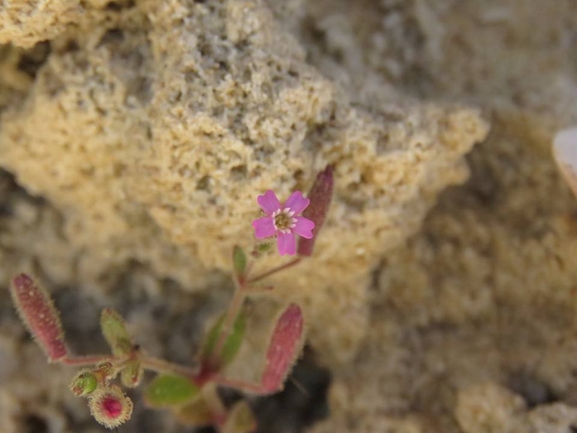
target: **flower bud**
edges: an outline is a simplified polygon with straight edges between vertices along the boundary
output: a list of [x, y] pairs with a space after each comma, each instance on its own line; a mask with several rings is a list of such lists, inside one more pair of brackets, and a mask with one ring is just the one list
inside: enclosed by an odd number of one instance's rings
[[140, 383], [142, 379], [144, 373], [144, 369], [142, 367], [139, 358], [131, 361], [122, 369], [121, 374], [121, 383], [125, 386], [129, 388], [133, 388], [137, 387]]
[[98, 386], [98, 380], [96, 376], [92, 371], [88, 370], [82, 370], [75, 376], [69, 386], [74, 395], [81, 397], [85, 397], [91, 394], [95, 391]]
[[301, 309], [295, 304], [291, 304], [283, 312], [278, 320], [272, 335], [266, 355], [266, 366], [262, 378], [261, 385], [263, 394], [268, 394], [276, 392], [282, 389], [284, 383], [291, 369], [302, 349], [304, 340], [304, 321]]
[[311, 256], [313, 251], [314, 245], [319, 233], [328, 213], [333, 194], [334, 182], [333, 171], [333, 167], [329, 165], [317, 175], [316, 179], [308, 195], [310, 202], [309, 206], [304, 210], [302, 216], [314, 222], [314, 236], [309, 239], [301, 237], [299, 240], [297, 254], [301, 256]]
[[111, 362], [105, 361], [96, 365], [96, 366], [92, 371], [97, 377], [100, 382], [107, 382], [112, 379], [117, 375], [118, 371]]
[[11, 293], [13, 301], [23, 322], [41, 347], [51, 362], [55, 362], [64, 358], [67, 356], [67, 349], [64, 340], [64, 334], [59, 317], [59, 315], [47, 291], [36, 283], [31, 277], [25, 274], [21, 274], [12, 279], [11, 289]]
[[130, 419], [132, 413], [133, 407], [132, 401], [124, 394], [118, 386], [113, 385], [108, 387], [98, 388], [90, 397], [89, 402], [89, 406], [92, 416], [101, 424], [110, 429], [117, 427]]
[[109, 308], [102, 310], [100, 323], [102, 332], [112, 351], [115, 356], [120, 356], [125, 355], [131, 352], [133, 345], [131, 338], [126, 328], [123, 318], [115, 311]]

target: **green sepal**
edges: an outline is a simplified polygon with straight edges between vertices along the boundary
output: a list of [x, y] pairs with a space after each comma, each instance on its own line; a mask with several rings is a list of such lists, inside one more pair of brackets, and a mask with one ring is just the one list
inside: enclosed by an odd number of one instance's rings
[[256, 251], [258, 255], [266, 253], [270, 251], [273, 244], [271, 241], [262, 241], [256, 245]]
[[102, 312], [100, 322], [101, 329], [105, 339], [111, 348], [112, 352], [115, 356], [121, 356], [129, 354], [132, 350], [133, 344], [130, 336], [126, 328], [123, 318], [115, 311], [111, 309], [104, 309]]
[[[246, 328], [246, 316], [242, 311], [238, 316], [231, 330], [227, 339], [223, 345], [220, 357], [217, 361], [220, 368], [226, 367], [233, 361], [239, 350], [243, 341]], [[223, 325], [224, 317], [223, 315], [213, 326], [206, 335], [202, 345], [201, 356], [201, 361], [210, 363], [214, 359], [211, 359]]]
[[147, 404], [156, 408], [182, 405], [191, 401], [198, 395], [200, 389], [186, 377], [177, 375], [167, 375], [158, 375], [148, 386], [144, 395]]
[[137, 387], [140, 383], [142, 379], [144, 371], [142, 367], [139, 359], [134, 359], [136, 360], [131, 361], [122, 369], [121, 374], [121, 382], [124, 386], [129, 388], [133, 388]]

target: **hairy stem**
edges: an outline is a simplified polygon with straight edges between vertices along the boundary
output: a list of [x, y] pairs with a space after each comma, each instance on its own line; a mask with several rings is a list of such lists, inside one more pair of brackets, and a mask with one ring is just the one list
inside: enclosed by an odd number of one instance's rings
[[215, 379], [215, 383], [221, 386], [231, 388], [245, 392], [253, 394], [260, 395], [267, 394], [262, 385], [260, 384], [239, 380], [224, 378], [226, 377], [217, 376]]
[[298, 257], [286, 263], [276, 267], [253, 278], [252, 278], [247, 282], [250, 284], [254, 283], [278, 272], [291, 267], [297, 264], [301, 261], [301, 257]]
[[226, 312], [222, 327], [213, 351], [211, 357], [211, 363], [217, 366], [226, 342], [243, 306], [246, 296], [244, 282], [240, 282], [235, 279], [235, 291], [229, 307]]
[[198, 373], [197, 369], [190, 367], [183, 366], [166, 361], [161, 359], [150, 357], [143, 357], [141, 360], [141, 364], [144, 369], [158, 373], [164, 373], [175, 374], [183, 376], [193, 380], [195, 379]]
[[58, 362], [66, 366], [83, 367], [99, 364], [103, 362], [109, 362], [114, 363], [118, 358], [111, 355], [87, 355], [89, 356], [68, 357], [58, 360]]

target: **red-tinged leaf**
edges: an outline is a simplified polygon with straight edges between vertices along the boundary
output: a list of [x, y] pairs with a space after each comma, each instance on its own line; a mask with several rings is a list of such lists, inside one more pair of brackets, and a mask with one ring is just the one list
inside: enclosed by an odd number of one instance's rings
[[36, 283], [31, 277], [25, 274], [21, 274], [12, 279], [11, 289], [11, 293], [13, 301], [17, 308], [20, 317], [45, 353], [51, 362], [56, 362], [61, 359], [67, 357], [67, 350], [64, 339], [64, 334], [58, 313], [47, 291]]
[[263, 393], [272, 393], [281, 389], [296, 359], [299, 355], [302, 349], [304, 337], [304, 321], [301, 309], [295, 304], [291, 304], [282, 314], [278, 320], [269, 345], [266, 356], [266, 366], [262, 377], [261, 386]]
[[302, 216], [314, 222], [315, 226], [312, 239], [308, 239], [301, 237], [299, 240], [297, 254], [301, 256], [311, 256], [313, 251], [314, 245], [319, 233], [328, 213], [330, 205], [332, 200], [334, 185], [333, 167], [329, 165], [323, 171], [319, 172], [312, 187], [308, 195], [310, 202], [309, 206], [304, 211]]

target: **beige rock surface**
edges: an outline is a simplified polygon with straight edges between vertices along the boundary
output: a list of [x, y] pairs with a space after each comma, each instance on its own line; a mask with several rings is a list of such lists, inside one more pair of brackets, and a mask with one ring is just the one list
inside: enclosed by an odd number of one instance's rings
[[30, 48], [37, 43], [51, 39], [63, 32], [68, 24], [74, 21], [82, 11], [79, 0], [4, 0], [0, 12], [0, 44], [12, 43], [17, 46], [25, 48]]
[[[189, 300], [216, 297], [198, 320], [215, 310], [227, 285], [228, 259], [233, 243], [251, 243], [250, 220], [258, 215], [254, 197], [270, 187], [281, 196], [308, 187], [315, 171], [330, 162], [336, 166], [336, 199], [313, 259], [274, 280], [279, 296], [304, 304], [310, 328], [309, 341], [319, 360], [333, 369], [332, 416], [314, 431], [349, 432], [491, 431], [500, 426], [550, 431], [573, 423], [575, 344], [573, 340], [576, 243], [573, 217], [577, 206], [558, 175], [548, 151], [554, 130], [577, 122], [577, 59], [571, 47], [576, 38], [577, 12], [571, 0], [545, 6], [537, 0], [459, 1], [232, 0], [224, 1], [144, 0], [132, 3], [50, 2], [52, 8], [38, 8], [39, 2], [26, 2], [26, 13], [12, 6], [0, 12], [0, 41], [22, 48], [49, 39], [29, 52], [8, 45], [0, 49], [0, 162], [30, 194], [43, 196], [48, 202], [28, 198], [6, 180], [6, 215], [0, 219], [0, 281], [3, 286], [15, 268], [39, 272], [53, 286], [77, 287], [79, 296], [96, 296], [99, 305], [117, 301], [145, 292], [155, 307], [162, 306], [168, 280]], [[31, 400], [42, 408], [67, 407], [75, 423], [87, 416], [77, 404], [47, 384], [39, 384]], [[565, 403], [527, 410], [528, 391], [514, 386], [513, 378], [521, 376]], [[18, 382], [10, 379], [3, 388], [5, 425], [14, 427], [27, 397], [15, 395]], [[0, 317], [8, 354], [30, 364], [19, 352], [31, 345], [10, 346], [20, 331], [8, 309]], [[441, 190], [467, 180], [468, 169], [462, 157], [487, 136], [486, 118], [493, 132], [467, 159], [473, 175], [466, 185], [449, 189], [416, 233]], [[142, 313], [126, 304], [143, 335], [151, 335], [152, 306], [139, 302]], [[150, 343], [159, 352], [168, 349], [157, 335]], [[182, 311], [175, 300], [166, 302], [168, 312]], [[121, 288], [125, 278], [138, 283]], [[532, 405], [546, 403], [538, 394]]]

